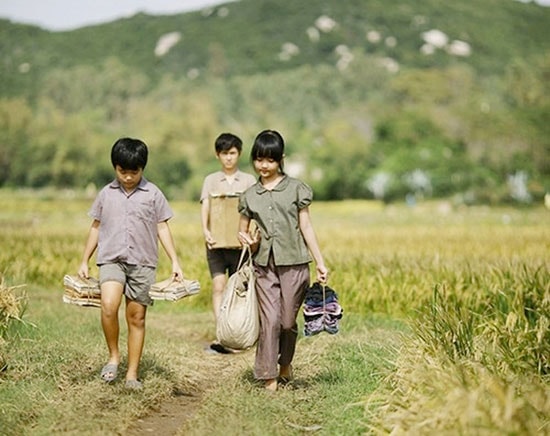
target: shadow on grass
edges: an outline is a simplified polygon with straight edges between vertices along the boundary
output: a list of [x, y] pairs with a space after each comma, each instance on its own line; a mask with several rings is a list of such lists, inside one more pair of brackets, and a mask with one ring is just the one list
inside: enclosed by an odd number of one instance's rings
[[[325, 372], [305, 377], [297, 377], [287, 382], [280, 381], [279, 384], [280, 389], [287, 390], [303, 390], [310, 389], [316, 385], [322, 384], [333, 385], [341, 384], [343, 380], [342, 376], [337, 373], [327, 371]], [[263, 387], [262, 381], [255, 379], [252, 368], [247, 368], [242, 374], [240, 378], [242, 382], [247, 384], [252, 387]]]
[[[149, 355], [143, 355], [140, 364], [140, 373], [146, 376], [151, 376], [152, 375], [157, 376], [160, 378], [177, 382], [178, 378], [176, 372], [159, 363], [159, 361], [156, 357]], [[125, 364], [125, 362], [121, 362], [121, 364]]]
[[[158, 379], [166, 380], [171, 388], [170, 395], [174, 397], [197, 397], [197, 392], [196, 387], [192, 385], [188, 385], [178, 375], [176, 371], [161, 364], [155, 356], [144, 355], [140, 362], [140, 380], [144, 381]], [[100, 381], [108, 385], [114, 385], [121, 381], [124, 381], [127, 368], [127, 360], [123, 358], [118, 367], [118, 374], [115, 382], [107, 383], [102, 381], [100, 375], [103, 364], [90, 369], [90, 371], [84, 380], [81, 376], [76, 382]]]

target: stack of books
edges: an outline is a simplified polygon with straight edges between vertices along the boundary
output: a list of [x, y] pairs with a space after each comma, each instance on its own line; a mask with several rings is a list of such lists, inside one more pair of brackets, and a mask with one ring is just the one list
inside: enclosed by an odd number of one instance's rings
[[[91, 277], [87, 279], [83, 279], [76, 275], [64, 275], [64, 287], [63, 302], [83, 306], [101, 307], [101, 295], [98, 279]], [[185, 279], [181, 281], [176, 281], [172, 278], [153, 284], [150, 289], [149, 294], [153, 300], [177, 301], [185, 297], [197, 294], [200, 290], [200, 285], [198, 281]]]
[[190, 280], [184, 279], [181, 281], [176, 281], [172, 278], [170, 278], [157, 283], [156, 283], [151, 286], [149, 294], [153, 300], [159, 300], [176, 301], [188, 296], [197, 294], [200, 290], [200, 283], [196, 280]]
[[65, 275], [63, 280], [64, 286], [63, 303], [74, 304], [84, 306], [101, 307], [101, 297], [99, 284], [98, 280], [92, 277], [87, 279], [83, 279], [76, 275]]

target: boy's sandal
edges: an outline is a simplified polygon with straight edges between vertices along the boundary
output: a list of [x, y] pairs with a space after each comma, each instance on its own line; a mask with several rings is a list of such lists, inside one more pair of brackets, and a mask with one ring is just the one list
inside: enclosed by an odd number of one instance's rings
[[228, 349], [221, 344], [216, 342], [214, 342], [208, 347], [212, 350], [220, 354], [230, 354], [233, 352], [232, 351]]
[[101, 373], [101, 377], [104, 382], [109, 383], [115, 380], [117, 376], [118, 366], [118, 364], [111, 363], [108, 363], [102, 368]]
[[143, 387], [143, 383], [138, 380], [126, 380], [125, 384], [125, 388], [131, 390], [141, 390]]

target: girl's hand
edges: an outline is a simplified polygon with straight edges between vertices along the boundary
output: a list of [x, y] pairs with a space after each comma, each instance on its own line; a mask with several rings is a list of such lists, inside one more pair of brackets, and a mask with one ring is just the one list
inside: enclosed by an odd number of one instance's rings
[[250, 246], [251, 250], [253, 253], [257, 250], [260, 239], [260, 235], [259, 231], [256, 231], [253, 236], [246, 232], [239, 232], [238, 234], [238, 238], [241, 243], [241, 244]]
[[246, 232], [239, 232], [238, 234], [238, 238], [240, 242], [244, 245], [249, 245], [251, 246], [258, 243], [259, 241], [259, 234], [257, 233], [252, 237]]
[[317, 281], [322, 284], [326, 284], [328, 280], [328, 269], [323, 265], [317, 265], [316, 272], [317, 270]]

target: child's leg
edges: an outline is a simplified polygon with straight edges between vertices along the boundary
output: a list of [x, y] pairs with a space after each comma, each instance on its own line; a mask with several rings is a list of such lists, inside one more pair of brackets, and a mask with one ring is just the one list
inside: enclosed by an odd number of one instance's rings
[[119, 327], [118, 312], [122, 298], [123, 286], [121, 283], [114, 281], [106, 281], [101, 286], [101, 322], [109, 353], [109, 359], [108, 363], [116, 364], [120, 364], [120, 355], [118, 343], [119, 333]]
[[128, 327], [128, 367], [126, 376], [126, 380], [137, 380], [139, 364], [143, 349], [145, 334], [145, 319], [147, 307], [135, 301], [126, 298], [126, 319]]
[[309, 284], [310, 275], [308, 264], [301, 265], [284, 267], [278, 267], [278, 271], [281, 284], [281, 302], [280, 311], [281, 322], [280, 345], [280, 354], [278, 363], [281, 365], [281, 376], [290, 376], [290, 365], [294, 356], [298, 334], [297, 327], [297, 317], [305, 296], [305, 292]]
[[240, 249], [207, 249], [207, 259], [210, 272], [212, 279], [212, 303], [214, 315], [216, 320], [218, 316], [226, 284], [228, 280], [226, 273], [227, 270], [230, 276], [232, 274], [236, 271], [240, 256]]
[[281, 325], [280, 312], [280, 286], [278, 276], [275, 270], [276, 268], [272, 262], [272, 257], [270, 257], [270, 263], [265, 267], [256, 266], [256, 291], [259, 305], [260, 325], [260, 333], [256, 350], [256, 354], [254, 372], [256, 378], [262, 380], [273, 380], [278, 376], [277, 361], [279, 350], [279, 345]]
[[218, 317], [222, 299], [224, 290], [227, 282], [227, 277], [223, 274], [218, 274], [212, 278], [212, 282], [213, 286], [212, 291], [212, 303], [214, 315], [217, 320], [217, 316]]

